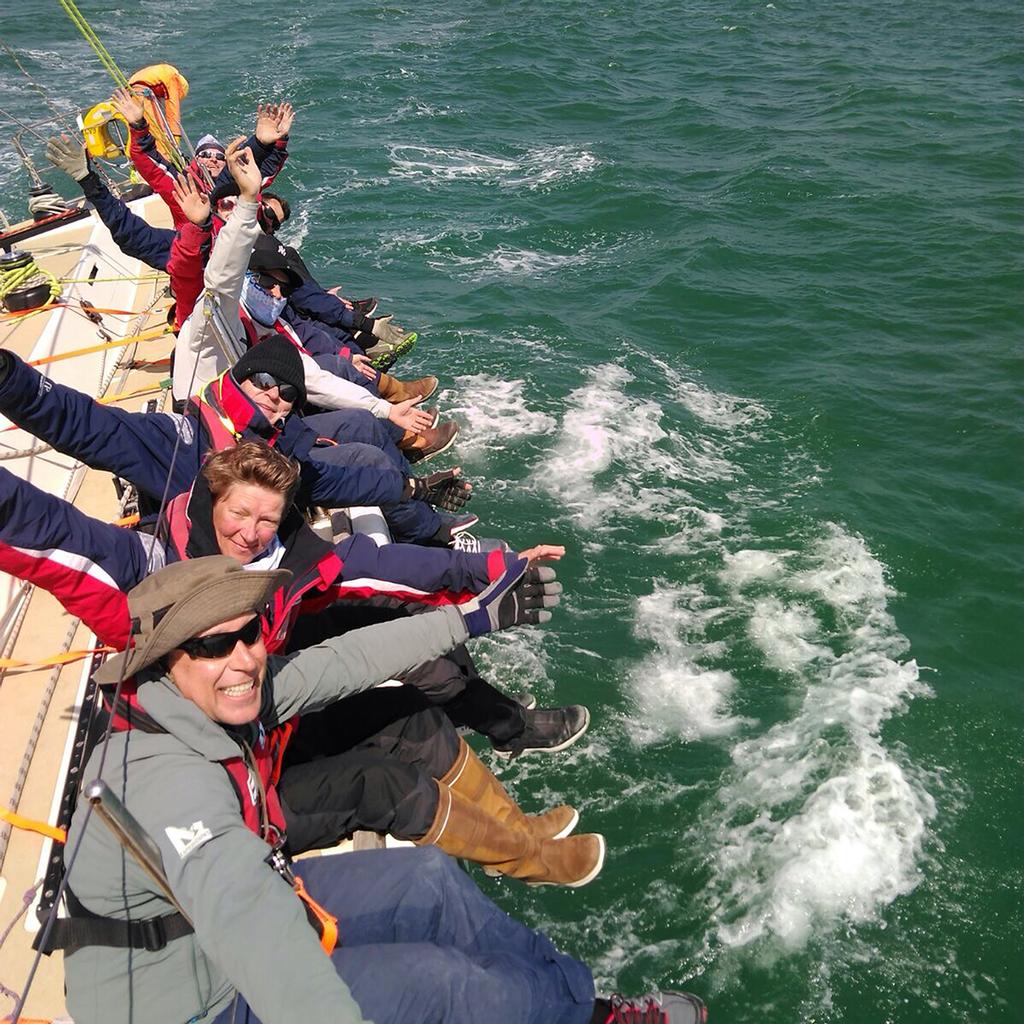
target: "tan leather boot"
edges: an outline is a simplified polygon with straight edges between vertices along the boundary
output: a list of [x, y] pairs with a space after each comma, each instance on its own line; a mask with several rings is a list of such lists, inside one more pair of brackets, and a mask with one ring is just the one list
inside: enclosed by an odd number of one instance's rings
[[560, 885], [576, 888], [587, 884], [600, 873], [605, 858], [605, 841], [601, 835], [576, 835], [557, 840], [537, 839], [529, 832], [509, 825], [489, 815], [479, 806], [442, 783], [438, 783], [440, 796], [435, 818], [426, 834], [414, 842], [418, 845], [434, 844], [451, 856], [468, 859], [531, 885]]
[[562, 839], [572, 832], [579, 820], [579, 813], [570, 805], [560, 805], [538, 815], [526, 815], [495, 776], [480, 760], [464, 739], [460, 739], [459, 751], [452, 766], [441, 781], [473, 803], [483, 807], [489, 814], [512, 826], [527, 830], [538, 839]]
[[436, 391], [439, 381], [435, 376], [427, 376], [413, 381], [402, 381], [386, 373], [381, 373], [377, 385], [380, 396], [393, 403], [404, 401], [416, 397], [425, 399]]
[[409, 463], [424, 461], [446, 451], [454, 442], [459, 430], [458, 424], [453, 421], [447, 421], [417, 434], [407, 430], [399, 441], [398, 446], [405, 456]]

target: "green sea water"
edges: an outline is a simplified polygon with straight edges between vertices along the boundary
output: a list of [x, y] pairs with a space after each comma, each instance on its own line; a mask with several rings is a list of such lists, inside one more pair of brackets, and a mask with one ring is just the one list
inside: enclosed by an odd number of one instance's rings
[[[203, 1], [178, 4], [87, 2], [81, 8], [124, 70], [170, 60], [191, 80], [185, 123], [191, 135], [245, 131], [256, 100], [289, 98], [299, 107], [288, 167], [276, 185], [296, 210], [285, 232], [325, 284], [374, 295], [422, 340], [401, 371], [441, 376], [440, 406], [463, 425], [454, 459], [475, 482], [484, 535], [564, 543], [565, 604], [552, 627], [477, 643], [493, 681], [556, 703], [586, 702], [594, 718], [587, 738], [564, 755], [497, 766], [528, 811], [570, 800], [610, 845], [602, 877], [581, 891], [535, 890], [479, 878], [498, 902], [592, 964], [602, 989], [688, 986], [709, 1001], [713, 1022], [932, 1022], [1024, 1020], [1022, 880], [1021, 520], [1022, 160], [1024, 153], [1024, 7], [1009, 2], [635, 2], [297, 3], [270, 9]], [[0, 34], [62, 110], [103, 99], [111, 83], [56, 3], [3, 4]], [[48, 113], [39, 96], [3, 54], [0, 107], [26, 119]], [[25, 177], [11, 148], [0, 150], [0, 208], [21, 215]], [[49, 170], [43, 176], [71, 196], [71, 183]]]

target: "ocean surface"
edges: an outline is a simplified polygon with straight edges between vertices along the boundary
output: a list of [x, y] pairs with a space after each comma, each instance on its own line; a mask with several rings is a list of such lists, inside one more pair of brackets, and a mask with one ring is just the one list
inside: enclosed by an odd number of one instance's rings
[[[296, 211], [285, 232], [325, 284], [374, 295], [422, 340], [400, 371], [441, 376], [440, 406], [463, 426], [453, 459], [476, 484], [483, 534], [566, 544], [564, 605], [552, 627], [478, 642], [476, 652], [496, 684], [535, 692], [543, 703], [587, 703], [594, 717], [588, 737], [562, 756], [524, 758], [498, 770], [528, 811], [570, 800], [610, 844], [604, 874], [579, 892], [479, 880], [502, 905], [593, 965], [602, 990], [687, 986], [709, 1001], [714, 1024], [809, 1022], [889, 1024], [1024, 1020], [1022, 728], [1022, 296], [1024, 292], [1024, 5], [1006, 2], [638, 2], [293, 3], [270, 9], [202, 0], [177, 4], [88, 0], [81, 9], [123, 70], [170, 60], [191, 80], [185, 123], [190, 135], [248, 133], [257, 100], [291, 99], [298, 108], [288, 167], [276, 185]], [[26, 120], [49, 113], [33, 82], [64, 112], [108, 96], [112, 82], [56, 3], [1, 4], [0, 37], [20, 55], [32, 83], [0, 52], [0, 108]], [[11, 147], [0, 149], [0, 208], [20, 218], [26, 178]], [[43, 176], [70, 197], [75, 187], [41, 162]]]

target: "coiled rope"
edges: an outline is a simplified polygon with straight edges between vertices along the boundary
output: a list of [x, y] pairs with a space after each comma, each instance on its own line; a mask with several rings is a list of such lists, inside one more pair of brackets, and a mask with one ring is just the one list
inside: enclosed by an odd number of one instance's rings
[[40, 268], [33, 259], [29, 257], [29, 262], [23, 266], [10, 270], [6, 270], [0, 265], [0, 302], [3, 302], [10, 293], [24, 286], [29, 287], [44, 283], [49, 285], [50, 293], [49, 298], [43, 303], [41, 308], [49, 305], [59, 298], [62, 290], [60, 281], [51, 273]]

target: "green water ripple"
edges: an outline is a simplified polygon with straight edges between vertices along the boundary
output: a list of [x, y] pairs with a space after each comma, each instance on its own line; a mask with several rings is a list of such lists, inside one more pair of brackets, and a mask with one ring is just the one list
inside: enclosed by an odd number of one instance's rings
[[[582, 892], [535, 891], [483, 881], [500, 902], [594, 963], [602, 985], [690, 984], [711, 999], [715, 1021], [930, 1022], [1013, 1019], [1021, 999], [1020, 826], [1021, 505], [1024, 83], [1021, 5], [989, 2], [807, 5], [779, 2], [579, 5], [550, 0], [326, 6], [314, 1], [232, 14], [232, 46], [198, 52], [194, 41], [223, 31], [223, 5], [193, 0], [183, 12], [146, 2], [138, 13], [101, 0], [87, 14], [124, 67], [171, 59], [190, 77], [189, 127], [235, 132], [258, 99], [293, 95], [300, 112], [282, 191], [295, 199], [304, 255], [329, 283], [377, 294], [423, 337], [408, 371], [437, 373], [467, 440], [455, 452], [480, 486], [474, 502], [488, 528], [522, 542], [565, 541], [568, 602], [557, 628], [480, 646], [489, 674], [550, 701], [586, 701], [595, 715], [589, 739], [560, 759], [515, 761], [502, 775], [530, 809], [571, 798], [610, 842], [604, 875]], [[47, 35], [5, 11], [4, 34], [55, 95], [97, 100], [110, 88], [75, 32], [58, 21]], [[45, 114], [36, 94], [4, 63], [0, 108]], [[18, 211], [25, 180], [10, 152], [0, 156], [0, 208]], [[775, 794], [757, 787], [758, 771], [778, 772]], [[758, 940], [736, 942], [738, 921]]]

